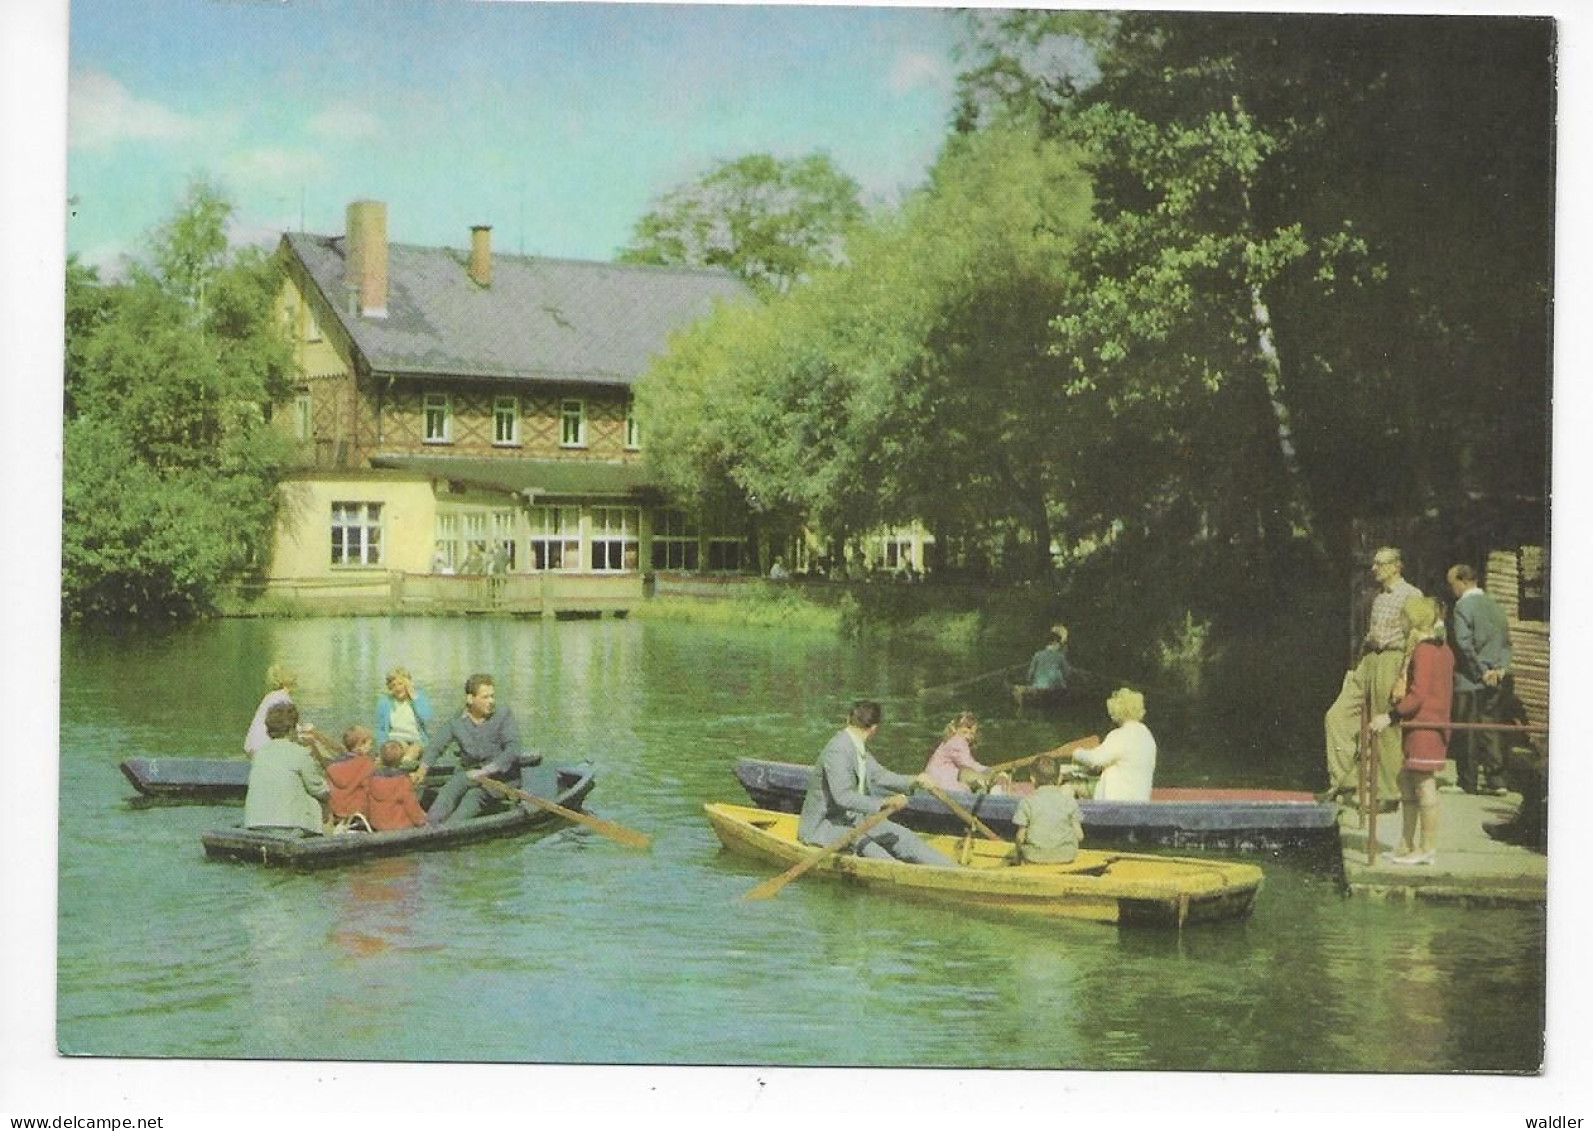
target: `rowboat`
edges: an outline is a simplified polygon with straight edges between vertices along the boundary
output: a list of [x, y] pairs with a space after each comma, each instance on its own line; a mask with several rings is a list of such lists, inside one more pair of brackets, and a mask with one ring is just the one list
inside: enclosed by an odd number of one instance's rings
[[[274, 866], [313, 868], [334, 866], [367, 858], [445, 849], [489, 839], [522, 835], [561, 824], [560, 817], [523, 801], [502, 811], [489, 813], [460, 823], [381, 832], [354, 832], [325, 835], [306, 834], [295, 830], [230, 827], [204, 833], [201, 840], [207, 857]], [[589, 762], [560, 767], [535, 766], [523, 771], [524, 789], [571, 809], [578, 809], [595, 784], [595, 767]]]
[[[1245, 851], [1313, 848], [1337, 845], [1336, 809], [1304, 792], [1251, 789], [1155, 788], [1149, 802], [1082, 800], [1080, 806], [1087, 841], [1097, 844], [1223, 849]], [[809, 766], [756, 759], [740, 759], [733, 772], [754, 803], [766, 809], [799, 812], [810, 774]], [[947, 791], [995, 831], [1009, 837], [1016, 833], [1012, 819], [1020, 798], [1034, 787], [1026, 782], [1016, 782], [1006, 794]], [[964, 828], [963, 822], [929, 793], [914, 793], [895, 819], [902, 824], [922, 831], [956, 833]]]
[[[826, 858], [809, 873], [877, 885], [896, 894], [952, 904], [960, 908], [1049, 919], [1064, 918], [1133, 925], [1174, 926], [1243, 918], [1249, 914], [1264, 878], [1260, 868], [1250, 864], [1081, 849], [1076, 860], [1067, 864], [1009, 864], [1010, 842], [927, 834], [923, 839], [964, 864], [956, 868], [937, 867], [868, 858], [842, 851]], [[704, 811], [725, 848], [786, 869], [823, 850], [797, 841], [797, 817], [793, 814], [712, 802]]]
[[[246, 794], [250, 762], [245, 759], [155, 757], [132, 757], [120, 762], [120, 770], [140, 796], [137, 801], [166, 803], [189, 802], [217, 803], [243, 800]], [[438, 765], [428, 771], [427, 786], [438, 785], [446, 781], [454, 768], [450, 765]]]

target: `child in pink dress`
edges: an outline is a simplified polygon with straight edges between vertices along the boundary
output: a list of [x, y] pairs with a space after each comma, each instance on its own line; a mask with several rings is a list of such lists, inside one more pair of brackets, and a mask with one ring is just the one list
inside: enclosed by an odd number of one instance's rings
[[962, 712], [946, 727], [942, 740], [930, 757], [924, 771], [941, 789], [968, 789], [961, 774], [985, 775], [989, 769], [973, 756], [972, 748], [978, 741], [979, 724], [976, 716], [969, 712]]

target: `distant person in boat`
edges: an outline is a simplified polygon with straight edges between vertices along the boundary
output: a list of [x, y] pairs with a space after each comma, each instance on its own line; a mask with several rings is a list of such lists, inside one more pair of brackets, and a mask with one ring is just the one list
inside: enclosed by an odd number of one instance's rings
[[402, 743], [390, 740], [381, 747], [381, 765], [369, 778], [367, 784], [368, 801], [365, 815], [373, 831], [387, 831], [423, 826], [428, 823], [426, 814], [419, 803], [409, 771], [404, 770], [405, 748]]
[[1036, 786], [1035, 791], [1020, 800], [1013, 818], [1016, 828], [1016, 856], [1019, 863], [1068, 863], [1074, 860], [1083, 837], [1080, 809], [1072, 785], [1060, 783], [1060, 768], [1056, 760], [1048, 755], [1035, 759], [1031, 773]]
[[247, 731], [243, 746], [245, 756], [251, 756], [269, 740], [265, 721], [268, 710], [278, 703], [293, 703], [293, 692], [296, 688], [297, 678], [292, 669], [281, 663], [274, 663], [268, 668], [267, 675], [268, 690], [260, 702]]
[[1106, 702], [1107, 713], [1116, 726], [1099, 745], [1092, 749], [1077, 749], [1071, 754], [1074, 763], [1101, 772], [1093, 796], [1097, 800], [1147, 801], [1151, 796], [1157, 748], [1153, 736], [1143, 721], [1146, 713], [1145, 700], [1140, 692], [1124, 686], [1113, 692]]
[[315, 834], [322, 833], [330, 815], [330, 785], [320, 765], [305, 746], [294, 740], [299, 721], [298, 710], [292, 702], [278, 702], [267, 708], [264, 723], [268, 738], [254, 753], [251, 762], [245, 802], [244, 825], [249, 828], [292, 828]]
[[1068, 632], [1064, 625], [1053, 626], [1046, 645], [1032, 656], [1024, 684], [1013, 686], [1014, 701], [1021, 707], [1026, 700], [1058, 697], [1066, 693], [1070, 672], [1065, 650]]
[[[907, 803], [906, 793], [931, 781], [926, 773], [911, 777], [887, 770], [867, 752], [866, 745], [880, 727], [883, 712], [876, 701], [860, 701], [852, 707], [845, 726], [828, 742], [812, 770], [799, 819], [798, 836], [805, 844], [826, 845], [845, 835], [864, 816], [884, 810], [892, 813]], [[954, 868], [955, 862], [907, 829], [887, 820], [875, 826], [853, 845], [853, 851], [862, 856]]]
[[[1379, 547], [1371, 558], [1371, 570], [1378, 587], [1369, 611], [1368, 628], [1361, 644], [1361, 655], [1354, 668], [1345, 674], [1338, 696], [1326, 712], [1324, 720], [1329, 787], [1322, 800], [1350, 797], [1357, 792], [1358, 772], [1357, 752], [1362, 704], [1369, 700], [1373, 714], [1389, 701], [1390, 692], [1401, 671], [1405, 642], [1400, 616], [1406, 601], [1423, 594], [1402, 576], [1402, 556], [1398, 548]], [[1377, 756], [1377, 776], [1380, 805], [1392, 807], [1397, 794], [1402, 752], [1398, 732], [1386, 731], [1370, 743]]]
[[[460, 772], [454, 774], [438, 794], [427, 813], [431, 823], [450, 824], [468, 820], [496, 801], [478, 782], [486, 776], [517, 789], [521, 783], [520, 763], [525, 760], [517, 725], [510, 708], [496, 706], [493, 676], [483, 673], [471, 675], [465, 684], [465, 708], [438, 726], [427, 745], [415, 776], [417, 784], [423, 781], [429, 768], [449, 746], [457, 747]], [[540, 762], [540, 755], [532, 755], [527, 764]]]
[[979, 722], [973, 713], [964, 711], [952, 720], [944, 730], [943, 738], [931, 755], [923, 773], [941, 789], [985, 788], [989, 779], [989, 769], [974, 757], [972, 751], [978, 740]]
[[1397, 850], [1388, 861], [1401, 865], [1434, 865], [1438, 815], [1436, 773], [1446, 762], [1456, 659], [1443, 638], [1437, 602], [1421, 596], [1407, 600], [1400, 617], [1408, 635], [1406, 666], [1393, 687], [1394, 704], [1370, 721], [1370, 730], [1380, 735], [1396, 721], [1407, 720], [1402, 739], [1403, 763], [1399, 776], [1403, 835]]
[[368, 728], [358, 725], [347, 728], [342, 737], [342, 752], [323, 768], [331, 788], [330, 801], [331, 815], [334, 820], [346, 820], [357, 814], [365, 814], [367, 799], [367, 782], [377, 767], [372, 753], [374, 746], [372, 733]]
[[387, 672], [384, 691], [379, 695], [376, 708], [375, 748], [381, 748], [389, 739], [401, 742], [405, 748], [405, 759], [412, 767], [419, 761], [429, 737], [429, 728], [432, 718], [432, 708], [424, 692], [418, 688], [406, 667], [398, 666]]

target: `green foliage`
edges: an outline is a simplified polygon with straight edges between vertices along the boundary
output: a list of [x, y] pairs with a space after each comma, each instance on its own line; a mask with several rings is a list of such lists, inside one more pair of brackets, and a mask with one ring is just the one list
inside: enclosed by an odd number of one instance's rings
[[125, 283], [103, 286], [94, 272], [70, 262], [67, 276], [66, 411], [63, 501], [63, 613], [70, 618], [180, 618], [209, 610], [223, 581], [259, 564], [269, 547], [277, 476], [286, 454], [286, 442], [265, 425], [263, 409], [286, 391], [292, 355], [270, 312], [279, 281], [270, 259], [252, 249], [229, 254], [215, 245], [231, 207], [207, 184], [194, 187], [180, 212], [154, 235], [150, 255], [158, 270], [136, 265]]
[[1089, 188], [1069, 147], [1043, 142], [1030, 130], [1014, 127], [953, 140], [928, 185], [899, 212], [854, 229], [844, 260], [762, 308], [729, 309], [677, 339], [640, 384], [639, 403], [654, 444], [652, 464], [676, 494], [688, 498], [739, 490], [757, 509], [801, 516], [833, 533], [921, 518], [942, 534], [972, 534], [1015, 520], [1049, 544], [1047, 501], [1057, 486], [1051, 439], [1034, 421], [1061, 405], [1061, 391], [1042, 348], [1047, 318], [1067, 290], [1067, 252], [1089, 215]]
[[859, 186], [822, 152], [784, 161], [762, 152], [719, 163], [700, 179], [667, 192], [636, 225], [631, 244], [620, 251], [620, 261], [646, 264], [726, 267], [764, 295], [784, 292], [816, 268], [832, 261], [846, 231], [863, 217]]

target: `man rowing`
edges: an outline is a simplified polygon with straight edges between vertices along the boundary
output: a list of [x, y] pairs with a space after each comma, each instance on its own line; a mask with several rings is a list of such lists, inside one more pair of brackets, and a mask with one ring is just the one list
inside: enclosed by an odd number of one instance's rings
[[[881, 811], [894, 812], [907, 803], [906, 792], [930, 784], [927, 773], [912, 777], [887, 770], [867, 752], [866, 743], [879, 729], [883, 714], [878, 702], [860, 701], [851, 708], [846, 725], [830, 739], [811, 772], [799, 820], [798, 839], [809, 845], [826, 845], [845, 835], [863, 816]], [[875, 826], [852, 847], [858, 855], [946, 867], [956, 867], [954, 860], [932, 847], [908, 829], [887, 820]]]
[[479, 781], [487, 777], [518, 789], [521, 784], [520, 765], [540, 762], [540, 754], [523, 755], [517, 724], [509, 707], [496, 708], [493, 676], [478, 672], [465, 681], [465, 708], [435, 729], [421, 758], [421, 766], [416, 772], [417, 783], [424, 780], [430, 766], [450, 745], [457, 746], [460, 772], [454, 774], [438, 794], [427, 813], [428, 824], [454, 824], [476, 816], [493, 801]]

